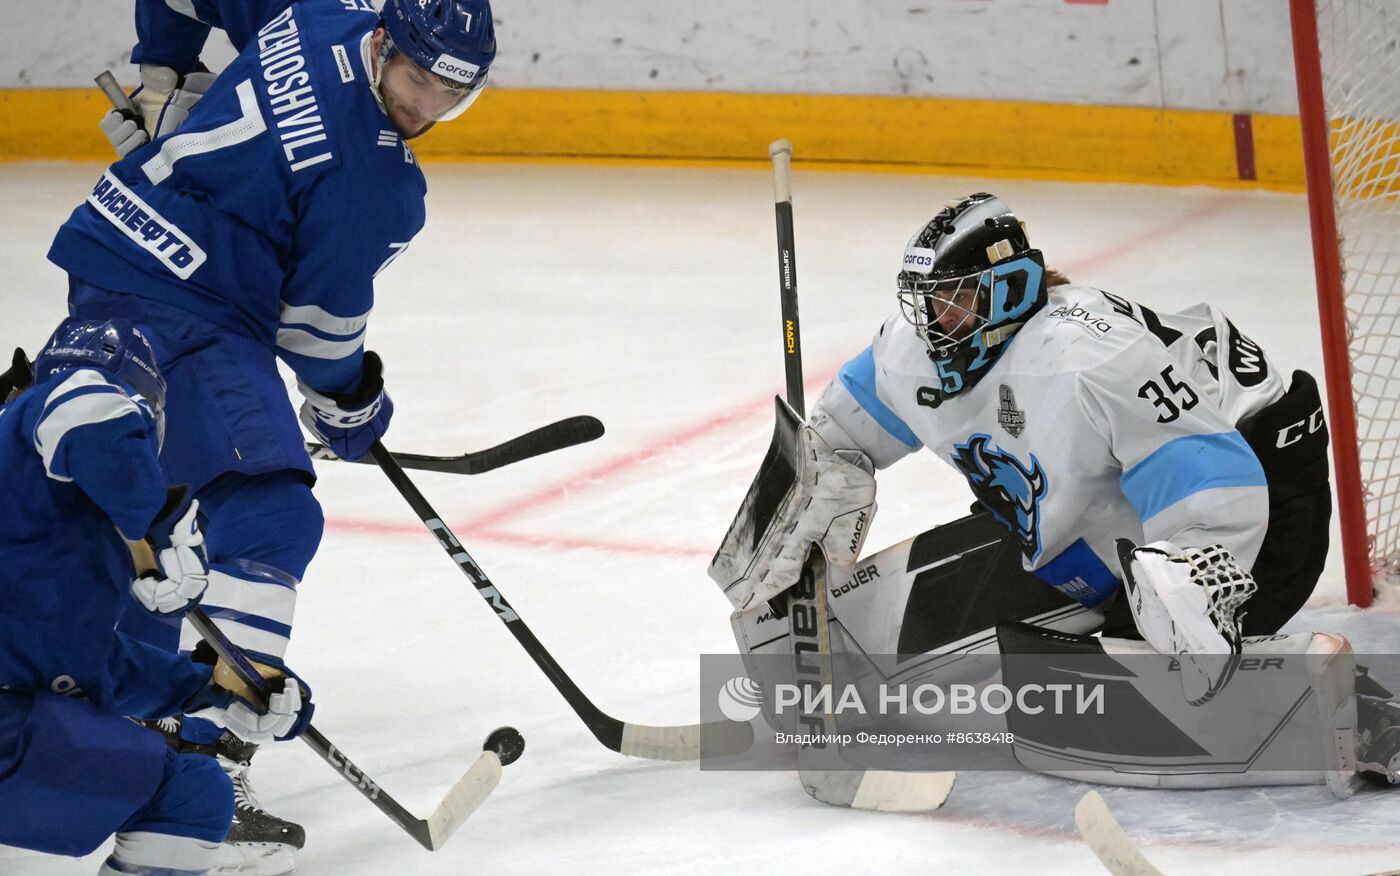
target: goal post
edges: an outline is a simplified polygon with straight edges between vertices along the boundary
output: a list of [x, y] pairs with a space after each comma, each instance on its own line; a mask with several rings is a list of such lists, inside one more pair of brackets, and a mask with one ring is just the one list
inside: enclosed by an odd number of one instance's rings
[[1400, 571], [1400, 86], [1400, 5], [1391, 0], [1290, 0], [1291, 18], [1339, 516], [1349, 602], [1363, 607], [1372, 604], [1375, 586]]

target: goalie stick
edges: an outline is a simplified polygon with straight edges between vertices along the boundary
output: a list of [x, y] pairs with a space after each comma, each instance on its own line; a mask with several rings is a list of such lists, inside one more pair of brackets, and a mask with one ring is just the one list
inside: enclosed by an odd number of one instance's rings
[[703, 735], [706, 756], [732, 755], [746, 752], [753, 743], [752, 728], [746, 723], [722, 721], [672, 726], [654, 726], [624, 722], [603, 712], [577, 686], [497, 589], [405, 473], [392, 454], [378, 441], [371, 446], [370, 455], [478, 592], [602, 745], [624, 755], [660, 760], [683, 761], [700, 759]]
[[[334, 745], [313, 725], [308, 724], [300, 738], [370, 802], [429, 851], [439, 850], [496, 787], [501, 775], [501, 762], [496, 751], [483, 751], [426, 819], [417, 818], [380, 787], [374, 779]], [[247, 693], [257, 707], [266, 708], [266, 682], [242, 652], [227, 637], [201, 607], [196, 605], [184, 616], [219, 657], [248, 689]], [[156, 569], [155, 559], [147, 542], [128, 542], [138, 575]]]
[[[1088, 791], [1075, 807], [1075, 822], [1084, 840], [1108, 872], [1116, 876], [1166, 876], [1163, 872], [1150, 863], [1130, 839], [1097, 791]], [[1365, 876], [1400, 876], [1400, 870], [1388, 870], [1383, 872], [1372, 873]]]
[[[603, 424], [595, 417], [583, 415], [568, 418], [548, 424], [486, 449], [453, 456], [438, 456], [410, 453], [393, 453], [394, 458], [402, 468], [465, 475], [480, 474], [536, 456], [595, 440], [604, 434]], [[306, 448], [313, 460], [340, 460], [329, 448], [316, 442], [306, 442]], [[368, 457], [353, 462], [374, 464], [374, 460]]]
[[[801, 745], [798, 750], [799, 776], [804, 789], [814, 799], [831, 805], [868, 810], [903, 812], [929, 812], [941, 807], [950, 793], [957, 775], [953, 772], [904, 772], [861, 769], [843, 760], [837, 746], [829, 748]], [[791, 142], [782, 138], [769, 145], [774, 175], [780, 294], [783, 323], [784, 368], [788, 403], [799, 416], [805, 417], [791, 191]], [[816, 659], [823, 684], [830, 684], [829, 600], [825, 577], [826, 564], [819, 548], [812, 547], [799, 582], [786, 592], [787, 606], [774, 606], [775, 614], [787, 612], [796, 678], [801, 678], [810, 671], [802, 661]], [[828, 738], [838, 734], [833, 714], [818, 716], [822, 724], [821, 737]]]

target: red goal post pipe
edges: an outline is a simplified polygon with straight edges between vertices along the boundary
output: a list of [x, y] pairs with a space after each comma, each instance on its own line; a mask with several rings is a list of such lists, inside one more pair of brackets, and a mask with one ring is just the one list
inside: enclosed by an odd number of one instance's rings
[[1315, 0], [1289, 0], [1315, 271], [1339, 520], [1349, 603], [1362, 607], [1372, 605], [1373, 587], [1359, 459], [1351, 366], [1329, 147], [1329, 124], [1325, 108]]

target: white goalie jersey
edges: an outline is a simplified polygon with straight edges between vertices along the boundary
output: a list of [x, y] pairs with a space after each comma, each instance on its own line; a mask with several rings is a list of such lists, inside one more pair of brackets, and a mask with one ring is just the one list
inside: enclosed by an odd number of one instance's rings
[[913, 326], [896, 314], [884, 323], [871, 346], [845, 365], [815, 407], [810, 423], [835, 448], [854, 444], [883, 468], [925, 445], [964, 475], [977, 498], [1012, 531], [1026, 568], [1070, 597], [1092, 607], [1120, 586], [1115, 540], [1123, 536], [1139, 544], [1165, 540], [1182, 547], [1226, 546], [1246, 568], [1253, 564], [1267, 528], [1269, 503], [1264, 470], [1236, 426], [1286, 393], [1288, 383], [1265, 353], [1213, 306], [1199, 304], [1179, 314], [1161, 314], [1096, 289], [1063, 284], [1048, 289], [1048, 303], [1026, 323], [975, 387], [949, 397], [938, 391], [939, 376]]

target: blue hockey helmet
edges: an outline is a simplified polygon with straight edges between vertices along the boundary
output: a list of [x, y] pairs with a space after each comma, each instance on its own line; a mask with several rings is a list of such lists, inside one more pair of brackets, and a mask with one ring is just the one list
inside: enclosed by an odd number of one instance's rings
[[1023, 225], [1004, 202], [989, 193], [978, 193], [949, 203], [911, 238], [904, 251], [902, 268], [896, 280], [902, 313], [926, 344], [941, 381], [940, 401], [973, 386], [988, 371], [1015, 332], [1046, 303], [1046, 275], [1042, 253], [1031, 248]]
[[154, 429], [159, 443], [163, 443], [166, 384], [158, 369], [155, 356], [146, 338], [135, 326], [123, 319], [91, 320], [69, 318], [60, 324], [34, 362], [34, 383], [40, 383], [61, 373], [81, 368], [94, 368], [114, 376], [132, 392], [131, 396]]
[[381, 22], [387, 37], [381, 50], [380, 71], [392, 53], [397, 52], [421, 68], [461, 86], [459, 100], [438, 116], [439, 122], [457, 118], [475, 100], [486, 83], [489, 67], [497, 53], [493, 19], [489, 0], [387, 0], [383, 7]]

